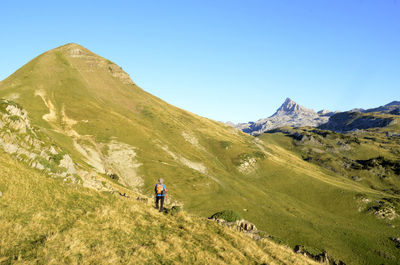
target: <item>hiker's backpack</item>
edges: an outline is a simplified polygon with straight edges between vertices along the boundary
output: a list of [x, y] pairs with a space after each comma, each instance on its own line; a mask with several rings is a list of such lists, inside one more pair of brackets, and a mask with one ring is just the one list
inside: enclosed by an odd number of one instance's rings
[[164, 189], [163, 184], [157, 184], [156, 189], [157, 196], [158, 195], [162, 195], [164, 191]]

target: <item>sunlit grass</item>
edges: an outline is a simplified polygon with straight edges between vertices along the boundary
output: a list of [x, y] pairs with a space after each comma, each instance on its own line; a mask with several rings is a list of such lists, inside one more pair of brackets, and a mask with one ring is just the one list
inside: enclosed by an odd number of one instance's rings
[[7, 155], [0, 153], [0, 190], [4, 193], [0, 200], [0, 264], [172, 264], [259, 264], [263, 263], [272, 264], [313, 264], [313, 262], [300, 255], [294, 253], [289, 249], [266, 240], [257, 242], [240, 233], [221, 226], [211, 221], [182, 212], [172, 215], [168, 215], [160, 213], [145, 203], [105, 192], [101, 193], [74, 185], [68, 185], [59, 180], [48, 178], [15, 162]]

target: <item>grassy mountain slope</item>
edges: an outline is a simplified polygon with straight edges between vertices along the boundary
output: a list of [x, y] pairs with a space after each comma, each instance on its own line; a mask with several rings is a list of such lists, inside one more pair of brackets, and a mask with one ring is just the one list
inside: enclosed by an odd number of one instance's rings
[[[386, 136], [397, 130], [395, 124], [392, 128], [373, 129], [355, 134], [343, 134], [311, 128], [282, 128], [270, 133], [263, 134], [259, 139], [275, 146], [282, 153], [289, 152], [292, 158], [307, 161], [308, 165], [303, 168], [310, 168], [318, 167], [327, 174], [334, 176], [336, 180], [345, 183], [349, 181], [362, 185], [368, 189], [353, 189], [347, 190], [341, 185], [344, 189], [334, 196], [327, 194], [321, 195], [315, 199], [325, 200], [327, 209], [332, 209], [332, 204], [338, 211], [330, 218], [324, 217], [319, 222], [310, 224], [313, 229], [326, 229], [326, 224], [338, 232], [328, 238], [320, 238], [321, 242], [328, 240], [339, 240], [355, 246], [347, 246], [353, 249], [353, 254], [360, 253], [364, 255], [370, 255], [371, 260], [364, 263], [377, 264], [381, 262], [385, 264], [396, 263], [398, 259], [398, 253], [390, 239], [395, 237], [399, 234], [397, 228], [400, 224], [399, 220], [400, 206], [400, 197], [398, 191], [400, 187], [398, 170], [399, 158], [399, 147], [398, 138]], [[375, 247], [367, 254], [368, 250], [359, 247], [363, 245], [382, 246], [380, 250]], [[364, 161], [376, 163], [370, 167], [363, 167]], [[344, 204], [342, 198], [347, 195], [353, 196], [346, 200], [349, 204]], [[310, 192], [303, 189], [301, 185], [296, 185], [300, 192]], [[383, 259], [379, 261], [378, 257], [391, 257], [392, 261]], [[346, 217], [354, 221], [348, 223], [342, 217]], [[351, 202], [357, 201], [356, 206]]]
[[[102, 143], [115, 139], [135, 147], [141, 163], [137, 175], [153, 177], [149, 178], [144, 177], [144, 190], [151, 190], [155, 179], [161, 176], [167, 177], [181, 175], [173, 181], [174, 189], [187, 190], [187, 179], [191, 179], [190, 183], [195, 184], [199, 178], [206, 178], [209, 183], [207, 187], [197, 186], [198, 192], [208, 193], [210, 187], [215, 190], [219, 184], [211, 178], [220, 174], [226, 175], [226, 168], [232, 166], [231, 162], [218, 160], [218, 155], [225, 156], [225, 142], [231, 147], [229, 153], [234, 157], [243, 151], [251, 152], [257, 148], [251, 147], [251, 138], [239, 135], [231, 128], [176, 108], [145, 92], [133, 84], [127, 84], [117, 77], [112, 76], [114, 69], [119, 67], [77, 45], [72, 44], [51, 51], [40, 56], [23, 67], [13, 75], [1, 83], [1, 97], [17, 97], [15, 100], [28, 110], [33, 124], [45, 129], [47, 134], [55, 139], [76, 157], [86, 161], [84, 156], [73, 149], [70, 140], [71, 136], [83, 146], [87, 144], [94, 149], [93, 142]], [[83, 53], [82, 57], [71, 57], [76, 48]], [[205, 160], [208, 165], [203, 165]]]
[[67, 185], [60, 180], [49, 178], [32, 169], [28, 169], [0, 151], [0, 190], [4, 193], [0, 200], [0, 264], [122, 264], [255, 264], [265, 263], [270, 264], [315, 264], [300, 254], [295, 254], [289, 249], [266, 240], [256, 242], [243, 234], [218, 225], [211, 221], [181, 212], [174, 215], [164, 215], [144, 203], [107, 192], [102, 193], [73, 184]]
[[[400, 255], [390, 237], [399, 236], [387, 222], [364, 210], [363, 199], [378, 200], [386, 195], [383, 191], [371, 189], [367, 186], [305, 161], [299, 156], [281, 145], [282, 139], [258, 139], [227, 126], [174, 107], [147, 93], [135, 85], [118, 66], [76, 44], [69, 44], [40, 55], [0, 83], [0, 97], [12, 99], [27, 110], [33, 127], [38, 129], [42, 140], [53, 144], [71, 156], [76, 166], [103, 181], [110, 180], [107, 176], [113, 176], [121, 185], [151, 195], [156, 178], [162, 177], [166, 179], [170, 194], [170, 202], [183, 202], [187, 211], [207, 216], [224, 209], [233, 209], [265, 231], [277, 240], [281, 240], [290, 246], [303, 245], [312, 253], [327, 251], [330, 255], [347, 263], [356, 264], [378, 263], [395, 264]], [[398, 219], [391, 221], [395, 227], [398, 223]]]
[[[345, 134], [313, 128], [281, 128], [260, 137], [267, 142], [274, 141], [287, 150], [291, 150], [304, 160], [323, 167], [342, 177], [352, 180], [372, 189], [382, 191], [396, 195], [400, 195], [400, 138], [398, 134], [398, 122], [391, 126], [383, 128], [378, 128], [363, 130]], [[395, 121], [400, 121], [400, 118], [390, 115], [385, 116], [391, 116]]]

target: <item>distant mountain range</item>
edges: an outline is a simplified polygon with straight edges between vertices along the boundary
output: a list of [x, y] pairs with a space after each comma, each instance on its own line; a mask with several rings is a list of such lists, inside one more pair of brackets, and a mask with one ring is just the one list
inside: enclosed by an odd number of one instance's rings
[[[374, 113], [400, 115], [400, 101], [394, 101], [383, 106], [366, 110], [362, 109], [353, 109], [349, 111], [342, 112], [336, 111], [323, 110], [316, 112], [301, 105], [288, 98], [285, 101], [272, 116], [253, 122], [242, 123], [236, 124], [229, 122], [227, 124], [237, 128], [248, 134], [257, 135], [273, 130], [280, 127], [285, 127], [289, 126], [294, 128], [308, 126], [343, 132], [358, 129], [365, 129], [373, 127], [382, 127], [388, 125], [393, 120], [389, 118], [375, 117], [374, 118], [366, 117], [362, 114]], [[351, 125], [347, 124], [352, 120]], [[358, 121], [354, 122], [355, 118]]]

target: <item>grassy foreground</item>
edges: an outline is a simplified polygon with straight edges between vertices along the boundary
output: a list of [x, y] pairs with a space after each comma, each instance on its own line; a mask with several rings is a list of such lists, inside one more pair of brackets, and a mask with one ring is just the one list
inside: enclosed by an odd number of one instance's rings
[[240, 233], [218, 225], [211, 221], [182, 212], [174, 215], [161, 214], [145, 203], [108, 193], [101, 193], [75, 185], [66, 184], [59, 180], [46, 177], [33, 170], [29, 169], [14, 161], [7, 155], [0, 153], [0, 191], [4, 192], [0, 200], [0, 264], [180, 264], [315, 264], [303, 256], [294, 253], [289, 249], [266, 240], [256, 242]]

